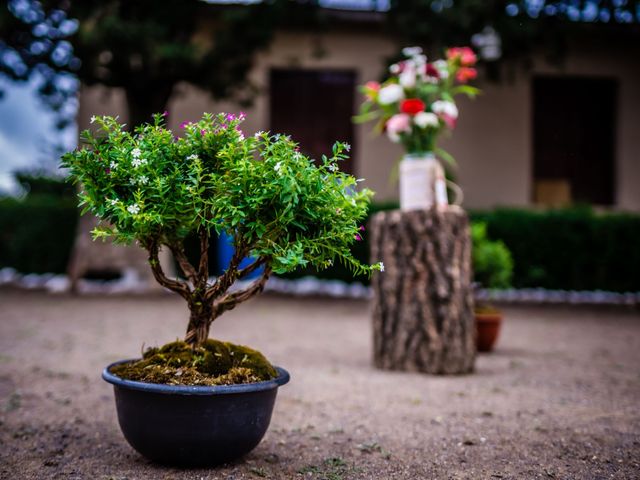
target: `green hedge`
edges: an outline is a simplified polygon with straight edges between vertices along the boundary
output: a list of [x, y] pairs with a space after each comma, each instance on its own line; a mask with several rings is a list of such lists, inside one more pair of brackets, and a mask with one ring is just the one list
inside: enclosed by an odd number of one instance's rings
[[[614, 213], [598, 214], [588, 208], [574, 208], [561, 210], [539, 211], [519, 209], [498, 209], [486, 212], [470, 212], [471, 221], [487, 223], [487, 231], [489, 239], [502, 241], [511, 253], [514, 267], [511, 284], [517, 288], [538, 287], [552, 289], [577, 290], [605, 290], [623, 292], [640, 290], [640, 215], [627, 213]], [[311, 275], [328, 278], [367, 283], [369, 279], [365, 277], [352, 278], [349, 272], [339, 265], [322, 272], [304, 270], [291, 274], [289, 278]], [[364, 240], [355, 246], [354, 253], [362, 260], [368, 260], [369, 248], [366, 235]], [[372, 206], [372, 213], [385, 209], [396, 208], [394, 204]]]
[[74, 238], [78, 214], [75, 198], [59, 198], [47, 195], [31, 195], [22, 201], [11, 198], [0, 199], [0, 267], [12, 267], [21, 272], [30, 273], [65, 273]]
[[474, 221], [487, 222], [487, 233], [490, 238], [502, 240], [512, 253], [514, 264], [513, 286], [517, 288], [530, 287], [540, 287], [552, 289], [581, 290], [640, 291], [640, 215], [624, 213], [598, 214], [588, 208], [536, 211], [517, 209], [499, 209], [488, 212], [474, 212], [471, 216]]
[[[487, 212], [470, 212], [473, 222], [486, 222], [489, 239], [502, 241], [511, 252], [514, 266], [512, 282], [514, 287], [540, 287], [553, 289], [582, 290], [640, 291], [640, 216], [635, 214], [612, 213], [598, 214], [587, 208], [562, 210], [536, 211], [517, 209], [499, 209]], [[45, 195], [29, 195], [26, 200], [0, 199], [0, 268], [10, 266], [22, 272], [42, 273], [47, 272], [61, 273], [65, 271], [73, 240], [77, 218], [77, 211], [74, 198], [57, 198]], [[368, 283], [367, 277], [353, 277], [342, 265], [323, 271], [301, 270], [286, 277], [295, 278], [307, 275], [316, 275], [322, 278]], [[368, 231], [364, 233], [364, 241], [355, 244], [354, 253], [360, 260], [369, 261]], [[373, 205], [370, 213], [398, 207], [391, 203]], [[212, 269], [216, 269], [215, 254], [213, 250], [210, 256]], [[196, 254], [197, 244], [193, 241], [188, 253]]]

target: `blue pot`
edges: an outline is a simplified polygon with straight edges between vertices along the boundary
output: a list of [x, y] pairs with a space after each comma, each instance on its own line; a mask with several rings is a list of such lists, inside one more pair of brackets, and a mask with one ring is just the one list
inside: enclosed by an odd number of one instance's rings
[[249, 384], [213, 386], [176, 386], [124, 380], [110, 373], [111, 367], [133, 360], [124, 360], [110, 365], [103, 370], [102, 378], [109, 383], [113, 384], [119, 423], [122, 431], [129, 444], [142, 455], [158, 463], [183, 466], [210, 466], [229, 462], [247, 453], [257, 446], [263, 437], [269, 425], [278, 387], [287, 383], [290, 377], [286, 370], [276, 366], [278, 377], [273, 380]]

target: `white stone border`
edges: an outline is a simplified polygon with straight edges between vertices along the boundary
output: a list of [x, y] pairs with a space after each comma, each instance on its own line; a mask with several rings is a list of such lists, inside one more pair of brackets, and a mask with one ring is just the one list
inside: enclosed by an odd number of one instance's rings
[[[480, 301], [491, 301], [508, 303], [599, 305], [617, 305], [640, 306], [640, 292], [621, 293], [605, 291], [578, 291], [550, 290], [538, 288], [516, 289], [496, 290], [480, 289], [476, 290], [476, 299]], [[370, 299], [373, 295], [371, 288], [359, 283], [348, 283], [338, 280], [326, 280], [308, 276], [297, 279], [287, 279], [272, 277], [267, 283], [265, 291], [297, 296], [327, 296], [337, 298]], [[63, 293], [68, 291], [70, 286], [68, 276], [59, 274], [21, 274], [11, 268], [2, 268], [0, 272], [0, 286], [10, 286], [30, 290], [45, 290], [52, 293]], [[152, 291], [158, 291], [157, 287], [152, 288], [146, 283], [140, 280], [133, 269], [125, 272], [121, 279], [106, 281], [81, 279], [78, 284], [78, 293], [102, 294], [145, 293]], [[252, 282], [250, 280], [236, 283], [235, 288], [241, 288]]]

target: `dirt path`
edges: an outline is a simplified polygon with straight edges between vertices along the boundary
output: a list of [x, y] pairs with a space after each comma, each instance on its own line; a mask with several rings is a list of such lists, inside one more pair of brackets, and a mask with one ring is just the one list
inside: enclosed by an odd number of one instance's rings
[[153, 465], [129, 448], [118, 429], [111, 387], [100, 379], [100, 371], [109, 361], [137, 355], [143, 345], [161, 344], [184, 334], [186, 312], [180, 299], [169, 296], [143, 297], [70, 297], [0, 290], [0, 478], [7, 479], [314, 479], [446, 479], [545, 478], [568, 479], [640, 478], [640, 313], [624, 310], [549, 308], [506, 308], [507, 321], [496, 353], [479, 357], [474, 376], [440, 377], [377, 371], [370, 366], [369, 303], [328, 299], [295, 300], [267, 295], [227, 314], [213, 325], [215, 337], [253, 346], [290, 371], [293, 381], [280, 391], [271, 427], [258, 449], [236, 464], [205, 470], [179, 470]]

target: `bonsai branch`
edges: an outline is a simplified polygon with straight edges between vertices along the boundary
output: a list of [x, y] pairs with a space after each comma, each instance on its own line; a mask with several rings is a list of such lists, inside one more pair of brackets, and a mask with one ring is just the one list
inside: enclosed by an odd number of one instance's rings
[[199, 282], [196, 288], [206, 288], [207, 283], [209, 275], [208, 263], [209, 263], [208, 251], [209, 247], [209, 241], [208, 234], [207, 230], [203, 229], [199, 231], [200, 243], [200, 257], [197, 275]]
[[208, 289], [205, 295], [205, 300], [210, 301], [225, 293], [239, 277], [239, 272], [238, 268], [242, 260], [247, 255], [248, 250], [242, 241], [238, 241], [235, 247], [235, 251], [232, 257], [229, 265], [225, 272], [220, 276], [212, 287]]
[[195, 288], [198, 278], [198, 273], [189, 261], [184, 251], [184, 247], [181, 245], [174, 244], [172, 245], [168, 245], [171, 251], [179, 265], [184, 274], [191, 282]]
[[166, 288], [179, 294], [188, 301], [191, 293], [191, 292], [187, 284], [181, 281], [169, 279], [165, 274], [160, 264], [159, 257], [159, 247], [157, 241], [152, 241], [147, 245], [147, 249], [149, 252], [148, 260], [152, 270], [152, 272], [156, 281]]
[[256, 260], [252, 263], [246, 267], [238, 271], [238, 273], [237, 278], [241, 279], [242, 278], [258, 269], [258, 268], [266, 263], [267, 259], [266, 257], [260, 257], [260, 258]]
[[[233, 309], [236, 305], [245, 301], [257, 294], [263, 291], [265, 285], [272, 271], [270, 265], [266, 265], [262, 276], [247, 288], [243, 290], [226, 294], [220, 298], [214, 301], [213, 309], [214, 315], [212, 320], [226, 311]], [[259, 263], [257, 260], [250, 267]]]

